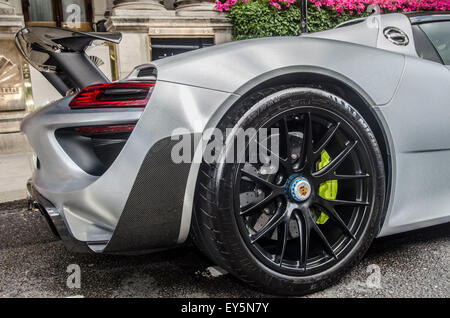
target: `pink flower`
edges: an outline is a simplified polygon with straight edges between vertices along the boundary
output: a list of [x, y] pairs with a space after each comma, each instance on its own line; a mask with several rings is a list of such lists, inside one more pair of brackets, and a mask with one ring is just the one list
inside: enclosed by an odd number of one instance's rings
[[[443, 11], [450, 10], [450, 0], [309, 0], [310, 3], [314, 5], [319, 9], [325, 8], [329, 9], [333, 9], [339, 14], [344, 12], [348, 12], [353, 15], [355, 12], [359, 14], [365, 11], [366, 7], [372, 4], [378, 5], [382, 11], [404, 11], [406, 12], [411, 11], [426, 10]], [[216, 2], [215, 7], [218, 11], [229, 11], [234, 6], [241, 2], [247, 2], [255, 0], [225, 0], [224, 2], [218, 1]], [[270, 0], [269, 5], [281, 10], [284, 8], [289, 8], [291, 4], [295, 4], [296, 0]]]

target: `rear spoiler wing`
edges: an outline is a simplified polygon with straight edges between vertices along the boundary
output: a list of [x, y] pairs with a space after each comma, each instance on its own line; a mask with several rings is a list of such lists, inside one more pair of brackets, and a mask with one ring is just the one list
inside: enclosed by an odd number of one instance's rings
[[93, 41], [97, 40], [106, 41], [114, 43], [120, 43], [122, 37], [121, 33], [106, 33], [82, 32], [59, 28], [47, 27], [26, 27], [17, 32], [15, 39], [17, 47], [27, 61], [34, 67], [43, 74], [46, 78], [58, 91], [61, 95], [65, 96], [67, 92], [77, 89], [81, 89], [92, 84], [105, 83], [109, 81], [106, 77], [85, 53], [86, 48], [91, 45]]

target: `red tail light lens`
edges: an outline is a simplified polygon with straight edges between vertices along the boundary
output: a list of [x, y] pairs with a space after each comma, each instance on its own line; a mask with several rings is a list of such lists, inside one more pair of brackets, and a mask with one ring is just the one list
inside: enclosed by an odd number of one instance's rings
[[108, 133], [125, 133], [134, 131], [135, 125], [115, 125], [113, 126], [102, 126], [80, 127], [75, 129], [82, 134], [87, 135], [101, 134]]
[[71, 109], [102, 108], [128, 108], [145, 107], [147, 104], [155, 85], [155, 82], [117, 82], [113, 83], [108, 83], [97, 85], [89, 86], [81, 90], [72, 100], [69, 105]]

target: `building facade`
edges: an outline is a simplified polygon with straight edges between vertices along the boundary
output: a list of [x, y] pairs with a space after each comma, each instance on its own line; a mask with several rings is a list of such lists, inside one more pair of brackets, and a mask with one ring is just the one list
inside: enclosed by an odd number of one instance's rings
[[16, 32], [26, 26], [45, 26], [62, 27], [81, 31], [122, 32], [122, 40], [120, 44], [98, 43], [88, 49], [87, 54], [93, 58], [107, 77], [113, 81], [125, 77], [136, 66], [156, 59], [207, 46], [231, 41], [231, 25], [221, 12], [215, 11], [213, 0], [140, 0], [134, 1], [120, 0], [0, 0], [0, 154], [28, 151], [28, 143], [20, 132], [20, 122], [26, 114], [62, 97], [37, 70], [27, 64], [15, 47], [14, 38]]

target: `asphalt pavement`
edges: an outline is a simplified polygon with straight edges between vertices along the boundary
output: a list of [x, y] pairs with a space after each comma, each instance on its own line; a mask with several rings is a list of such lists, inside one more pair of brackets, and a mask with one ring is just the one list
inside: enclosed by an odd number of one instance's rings
[[16, 200], [21, 200], [27, 197], [26, 183], [32, 174], [32, 157], [31, 153], [18, 153], [14, 154], [0, 154], [0, 203], [4, 202], [8, 202]]
[[[19, 201], [12, 203], [0, 203], [0, 297], [266, 297], [271, 295], [262, 294], [248, 287], [210, 262], [191, 244], [175, 249], [142, 256], [120, 256], [72, 254], [66, 251], [62, 243], [53, 237], [39, 213], [27, 211], [25, 201]], [[307, 297], [450, 297], [450, 224], [445, 224], [440, 226], [385, 238], [377, 239], [362, 262], [348, 274], [336, 286]], [[79, 270], [80, 275], [75, 280], [73, 274]]]

